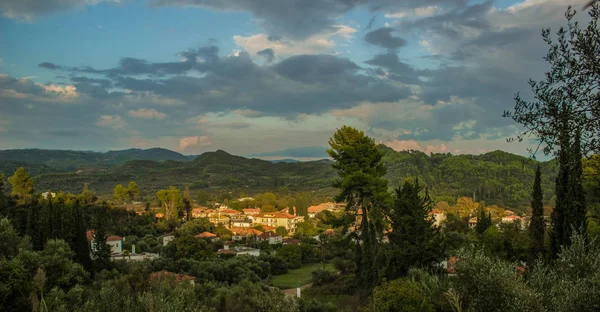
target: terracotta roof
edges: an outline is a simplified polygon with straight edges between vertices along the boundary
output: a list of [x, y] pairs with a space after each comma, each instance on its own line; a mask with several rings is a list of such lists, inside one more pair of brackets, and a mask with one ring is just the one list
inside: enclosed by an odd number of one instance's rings
[[258, 208], [245, 208], [247, 209], [242, 209], [243, 213], [246, 214], [258, 214], [260, 213], [260, 209]]
[[503, 211], [508, 215], [513, 215], [516, 213], [512, 212], [514, 211], [508, 210]]
[[89, 241], [93, 240], [93, 236], [94, 232], [93, 230], [90, 230], [86, 232], [86, 237], [88, 241]]
[[122, 237], [114, 235], [107, 237], [107, 241], [117, 241], [122, 240]]
[[237, 235], [245, 236], [260, 235], [264, 232], [251, 228], [231, 228], [230, 231]]
[[151, 282], [154, 281], [159, 281], [167, 279], [173, 279], [178, 283], [186, 280], [190, 280], [192, 281], [196, 279], [196, 277], [192, 276], [165, 271], [163, 270], [164, 271], [155, 272], [150, 275], [149, 279]]
[[[90, 241], [94, 239], [93, 236], [95, 231], [94, 230], [90, 230], [86, 232], [86, 237], [88, 241]], [[114, 235], [112, 235], [107, 237], [107, 241], [115, 241], [122, 240], [122, 237]]]
[[231, 214], [233, 215], [242, 214], [242, 212], [232, 209], [224, 209], [219, 211], [221, 212], [219, 213], [224, 214]]
[[274, 213], [262, 213], [256, 217], [269, 218], [283, 218], [292, 219], [297, 217], [288, 213], [276, 212], [272, 212]]
[[444, 214], [445, 212], [441, 210], [437, 209], [433, 209], [430, 213], [431, 214]]
[[265, 239], [273, 237], [281, 237], [281, 235], [277, 233], [271, 232], [265, 232], [258, 236], [258, 237], [262, 239]]
[[162, 213], [158, 213], [154, 215], [156, 216], [155, 217], [160, 219], [161, 218], [165, 217], [164, 216], [164, 214]]
[[308, 212], [311, 213], [316, 213], [329, 209], [335, 208], [338, 206], [334, 203], [323, 203], [321, 204], [308, 207]]
[[276, 227], [275, 226], [263, 225], [262, 224], [262, 228], [266, 231], [275, 231], [276, 229]]
[[214, 238], [218, 236], [214, 234], [206, 231], [205, 232], [198, 234], [194, 237], [199, 238]]

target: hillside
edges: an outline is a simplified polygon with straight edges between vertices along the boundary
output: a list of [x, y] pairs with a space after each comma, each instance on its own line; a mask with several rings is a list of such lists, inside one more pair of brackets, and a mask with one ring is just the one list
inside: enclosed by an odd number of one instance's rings
[[[110, 153], [110, 162], [116, 162], [136, 154], [141, 158], [126, 161], [119, 165], [105, 166], [90, 166], [80, 171], [67, 170], [65, 165], [59, 163], [58, 158], [45, 162], [53, 165], [11, 161], [0, 162], [0, 167], [8, 177], [17, 166], [24, 166], [35, 178], [36, 190], [59, 190], [80, 193], [85, 182], [100, 195], [111, 195], [115, 185], [134, 181], [140, 186], [143, 194], [153, 194], [159, 189], [172, 185], [180, 187], [189, 186], [192, 190], [219, 191], [232, 191], [242, 189], [248, 192], [272, 191], [284, 186], [293, 191], [311, 191], [330, 187], [336, 175], [329, 160], [302, 162], [274, 162], [232, 155], [224, 151], [206, 152], [192, 161], [165, 160], [159, 161], [141, 159], [148, 156], [137, 149]], [[500, 151], [496, 151], [481, 155], [426, 154], [418, 151], [396, 151], [383, 145], [378, 146], [384, 154], [383, 161], [388, 170], [385, 177], [389, 182], [390, 189], [395, 188], [407, 178], [417, 178], [428, 186], [434, 199], [452, 201], [458, 196], [474, 197], [478, 201], [482, 200], [489, 204], [519, 208], [528, 206], [537, 161], [524, 157]], [[544, 202], [551, 202], [554, 193], [552, 181], [557, 173], [557, 162], [552, 161], [542, 163]], [[67, 163], [74, 163], [76, 159], [99, 157], [97, 153], [90, 156], [88, 152], [69, 152], [62, 159]], [[180, 158], [176, 152], [167, 153], [162, 151], [153, 153], [159, 158]], [[25, 159], [41, 161], [41, 157], [34, 154]]]
[[132, 149], [112, 151], [103, 153], [99, 152], [83, 151], [57, 150], [33, 149], [0, 150], [0, 169], [10, 172], [15, 170], [11, 170], [13, 163], [5, 161], [16, 161], [48, 166], [52, 172], [72, 171], [89, 168], [105, 168], [120, 165], [130, 160], [148, 160], [159, 161], [168, 160], [187, 161], [195, 159], [197, 156], [186, 156], [170, 150], [162, 148], [153, 148], [149, 149]]

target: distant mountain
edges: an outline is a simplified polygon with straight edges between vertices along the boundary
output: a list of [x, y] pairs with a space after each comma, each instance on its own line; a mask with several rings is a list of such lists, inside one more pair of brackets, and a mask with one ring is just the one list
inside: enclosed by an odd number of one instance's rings
[[300, 162], [299, 160], [291, 159], [281, 159], [277, 160], [270, 160], [270, 162], [275, 163], [293, 163]]
[[[49, 166], [51, 171], [60, 172], [92, 168], [105, 168], [120, 165], [130, 160], [145, 160], [162, 161], [166, 160], [187, 161], [193, 160], [197, 156], [185, 156], [179, 153], [163, 148], [153, 148], [149, 149], [133, 149], [110, 151], [105, 153], [85, 151], [57, 150], [33, 149], [26, 149], [4, 150], [0, 151], [0, 161], [16, 161]], [[10, 162], [3, 164], [1, 168], [10, 172], [12, 167]]]
[[[273, 191], [285, 186], [291, 191], [310, 191], [330, 188], [337, 175], [329, 159], [303, 162], [269, 161], [232, 155], [222, 150], [204, 153], [192, 160], [178, 153], [162, 149], [139, 150], [133, 149], [104, 153], [38, 150], [0, 151], [0, 170], [8, 176], [20, 165], [34, 176], [36, 190], [59, 190], [80, 193], [85, 182], [100, 195], [110, 196], [115, 185], [135, 181], [144, 194], [152, 196], [158, 190], [172, 185], [179, 187], [189, 186], [194, 191], [202, 190], [214, 192], [243, 190], [247, 193]], [[384, 145], [379, 145], [383, 155], [382, 161], [388, 170], [385, 177], [388, 181], [390, 190], [399, 186], [408, 178], [418, 178], [434, 199], [452, 201], [458, 196], [467, 196], [486, 203], [523, 209], [529, 205], [535, 167], [540, 163], [542, 171], [542, 183], [545, 203], [551, 202], [554, 192], [553, 180], [556, 176], [558, 165], [556, 161], [540, 162], [524, 157], [500, 151], [477, 155], [426, 154], [419, 151], [396, 151]], [[13, 160], [19, 155], [20, 160]]]

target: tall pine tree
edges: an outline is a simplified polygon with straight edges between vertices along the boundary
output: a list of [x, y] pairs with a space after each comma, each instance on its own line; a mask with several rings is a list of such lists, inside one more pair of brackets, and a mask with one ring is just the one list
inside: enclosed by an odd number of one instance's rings
[[541, 175], [540, 166], [538, 165], [536, 172], [532, 195], [532, 200], [531, 204], [532, 210], [532, 215], [529, 229], [529, 233], [531, 242], [531, 259], [530, 264], [538, 257], [543, 255], [545, 251], [544, 243], [545, 227], [543, 212], [543, 196], [541, 184]]
[[392, 230], [388, 235], [390, 244], [386, 258], [385, 277], [390, 280], [406, 275], [410, 267], [430, 267], [435, 264], [444, 256], [439, 228], [434, 225], [435, 221], [429, 214], [432, 208], [431, 200], [426, 189], [423, 195], [423, 187], [418, 184], [418, 179], [413, 183], [407, 180], [403, 187], [399, 187], [395, 190], [396, 196], [393, 207], [389, 212], [389, 218]]
[[[382, 154], [378, 149], [373, 139], [366, 136], [363, 132], [351, 127], [345, 126], [337, 130], [329, 141], [330, 148], [326, 151], [334, 160], [333, 168], [337, 170], [339, 177], [333, 184], [342, 191], [335, 199], [339, 202], [343, 201], [347, 203], [345, 211], [350, 220], [356, 220], [352, 235], [359, 244], [354, 245], [356, 252], [357, 276], [360, 283], [368, 288], [378, 284], [380, 276], [379, 260], [383, 255], [380, 246], [383, 235], [385, 223], [384, 216], [385, 211], [389, 206], [389, 195], [387, 191], [387, 181], [382, 177], [386, 174], [386, 169], [381, 162]], [[348, 228], [352, 224], [346, 224]]]

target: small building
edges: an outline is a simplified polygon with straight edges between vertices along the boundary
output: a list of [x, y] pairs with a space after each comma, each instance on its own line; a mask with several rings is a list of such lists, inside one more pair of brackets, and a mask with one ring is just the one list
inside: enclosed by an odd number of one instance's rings
[[265, 232], [260, 235], [256, 238], [260, 241], [267, 241], [270, 245], [277, 244], [281, 244], [283, 243], [283, 239], [281, 235], [277, 233], [273, 232]]
[[[111, 254], [115, 254], [122, 253], [123, 251], [123, 238], [119, 236], [113, 235], [109, 236], [108, 236], [106, 240], [106, 244], [110, 246]], [[95, 231], [91, 230], [86, 232], [86, 236], [89, 244], [90, 244], [90, 251], [94, 251], [98, 249], [96, 249], [96, 244], [94, 238], [94, 232]]]
[[219, 239], [216, 234], [211, 233], [211, 232], [206, 231], [199, 234], [195, 235], [196, 238], [206, 239], [210, 239], [213, 242], [218, 241], [216, 240], [220, 240]]
[[476, 227], [478, 222], [478, 218], [477, 217], [473, 217], [469, 219], [468, 224], [470, 228], [474, 228]]
[[231, 248], [230, 249], [229, 245], [224, 245], [224, 248], [217, 251], [217, 255], [233, 255], [237, 256], [246, 255], [250, 256], [259, 257], [260, 255], [260, 249], [253, 248], [242, 246], [238, 246]]
[[211, 210], [206, 207], [201, 207], [199, 208], [193, 208], [192, 211], [192, 218], [207, 218]]
[[159, 255], [154, 253], [150, 253], [144, 252], [140, 253], [136, 253], [136, 250], [135, 245], [132, 245], [132, 249], [131, 253], [125, 252], [111, 255], [111, 259], [114, 260], [138, 261], [142, 261], [151, 260], [159, 258]]
[[157, 219], [161, 219], [164, 218], [164, 214], [162, 213], [156, 213], [155, 216]]
[[260, 231], [255, 229], [249, 228], [232, 228], [229, 230], [233, 233], [232, 240], [237, 241], [250, 237], [257, 237], [262, 234], [264, 233]]
[[247, 209], [242, 209], [242, 211], [244, 215], [253, 216], [259, 215], [261, 212], [262, 211], [258, 208], [245, 208]]
[[304, 217], [298, 217], [288, 213], [274, 212], [272, 213], [263, 213], [256, 216], [253, 220], [255, 224], [260, 224], [264, 226], [271, 226], [276, 228], [282, 226], [291, 233], [294, 233], [296, 229], [298, 223], [304, 221]]
[[443, 210], [435, 209], [434, 209], [428, 214], [432, 217], [434, 221], [434, 225], [438, 227], [440, 227], [443, 221], [446, 220], [446, 214]]
[[340, 209], [335, 203], [329, 202], [328, 203], [324, 203], [317, 205], [308, 207], [308, 216], [309, 218], [313, 218], [319, 213], [326, 210], [329, 211], [336, 211]]

